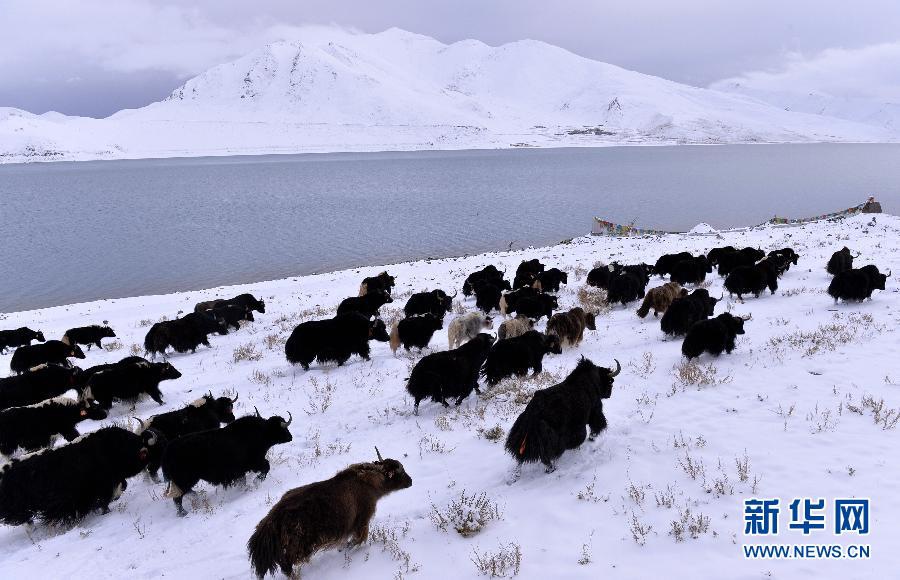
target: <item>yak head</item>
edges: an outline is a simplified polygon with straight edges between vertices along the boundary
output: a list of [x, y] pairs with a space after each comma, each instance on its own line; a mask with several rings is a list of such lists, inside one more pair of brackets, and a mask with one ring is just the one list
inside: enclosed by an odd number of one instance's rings
[[496, 337], [488, 333], [480, 333], [463, 346], [468, 350], [474, 349], [478, 351], [482, 357], [486, 356], [496, 338]]
[[[614, 359], [616, 363], [616, 370], [597, 366], [589, 359], [582, 356], [575, 368], [566, 380], [568, 382], [571, 380], [580, 382], [583, 381], [594, 388], [602, 399], [610, 398], [611, 396], [614, 379], [621, 371], [621, 366], [618, 360]], [[578, 377], [582, 377], [579, 381]]]
[[375, 450], [378, 460], [372, 463], [380, 470], [383, 480], [380, 485], [386, 493], [411, 487], [413, 482], [411, 478], [405, 471], [404, 467], [399, 461], [389, 458], [383, 459], [376, 446]]
[[103, 409], [101, 405], [91, 398], [81, 400], [78, 404], [79, 410], [79, 415], [81, 419], [101, 420], [106, 419], [108, 415], [107, 411]]
[[379, 307], [382, 305], [393, 302], [393, 300], [389, 293], [385, 290], [376, 291], [378, 292], [367, 294], [367, 296], [370, 295], [376, 296], [374, 301]]
[[45, 342], [46, 340], [42, 331], [37, 331], [33, 333], [33, 338], [39, 342]]
[[[265, 305], [264, 301], [256, 299], [255, 297], [250, 294], [246, 294], [247, 298], [246, 302], [247, 304], [248, 310], [255, 310], [261, 313], [265, 313]], [[252, 320], [252, 317], [249, 319]]]
[[723, 313], [716, 318], [720, 319], [735, 335], [740, 335], [745, 334], [744, 327], [744, 322], [752, 319], [752, 314], [744, 316], [735, 316], [727, 313]]
[[553, 354], [562, 354], [562, 349], [560, 340], [558, 336], [554, 335], [544, 335], [543, 340], [546, 352]]
[[69, 354], [66, 356], [82, 359], [86, 358], [85, 354], [81, 348], [77, 345], [72, 345], [69, 349]]
[[141, 439], [142, 446], [138, 452], [137, 460], [139, 461], [141, 469], [145, 465], [153, 458], [159, 459], [168, 442], [165, 436], [159, 431], [151, 427], [142, 431], [139, 435]]
[[[276, 444], [291, 442], [293, 438], [288, 428], [292, 422], [292, 415], [288, 410], [288, 419], [286, 420], [280, 416], [273, 416], [266, 419], [266, 433], [270, 441], [272, 441]], [[257, 417], [260, 417], [258, 410], [255, 409]]]
[[368, 340], [376, 340], [382, 342], [388, 342], [390, 338], [383, 320], [377, 318], [369, 323]]
[[706, 273], [711, 273], [713, 269], [710, 260], [705, 256], [701, 256], [696, 259], [697, 264], [701, 266]]
[[449, 312], [452, 308], [452, 300], [456, 295], [454, 293], [453, 297], [449, 296], [443, 291], [438, 289], [432, 291], [432, 294], [441, 306], [441, 307], [445, 312]]
[[108, 326], [104, 326], [100, 328], [101, 336], [104, 337], [110, 338], [114, 338], [117, 336], [113, 330], [113, 329]]
[[386, 287], [391, 288], [395, 285], [395, 276], [389, 275], [386, 271], [382, 271], [377, 277], [382, 280], [383, 283]]
[[210, 401], [212, 411], [218, 418], [220, 423], [230, 423], [234, 421], [235, 417], [233, 413], [233, 408], [234, 404], [238, 399], [238, 395], [237, 393], [233, 399], [232, 398], [225, 396], [213, 399], [211, 392], [204, 398]]
[[596, 330], [596, 313], [590, 312], [585, 314], [585, 325], [587, 329], [592, 330]]
[[158, 369], [160, 380], [173, 380], [182, 377], [182, 373], [177, 370], [171, 363], [166, 362], [164, 363], [151, 363]]

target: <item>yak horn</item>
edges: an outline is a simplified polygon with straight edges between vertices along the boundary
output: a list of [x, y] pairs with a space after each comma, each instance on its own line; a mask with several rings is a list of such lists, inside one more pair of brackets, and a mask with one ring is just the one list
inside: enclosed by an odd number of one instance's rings
[[617, 367], [615, 371], [610, 374], [610, 378], [613, 378], [617, 376], [621, 371], [621, 366], [618, 360], [614, 359], [615, 362]]
[[135, 419], [139, 424], [142, 431], [146, 429], [142, 420], [136, 417], [132, 416], [131, 418]]
[[750, 321], [752, 318], [752, 313], [749, 314], [745, 316], [740, 316], [740, 318], [744, 321]]
[[889, 270], [886, 276], [889, 278], [890, 278], [892, 274], [891, 275], [891, 270]]
[[456, 290], [454, 294], [451, 297], [451, 299], [456, 297], [458, 294], [458, 290]]
[[375, 448], [376, 454], [378, 458], [379, 463], [380, 462], [383, 462], [383, 459], [376, 445]]
[[855, 255], [852, 255], [852, 252], [851, 255], [854, 259], [861, 257], [861, 252], [859, 252]]
[[289, 415], [288, 421], [284, 422], [282, 422], [282, 426], [286, 428], [287, 427], [292, 423], [292, 416], [290, 411], [288, 411], [288, 415]]
[[234, 398], [232, 399], [231, 400], [232, 403], [234, 403], [238, 400], [239, 396], [239, 393], [236, 392], [236, 394]]
[[261, 416], [256, 406], [254, 406], [254, 410], [257, 417], [261, 417]]

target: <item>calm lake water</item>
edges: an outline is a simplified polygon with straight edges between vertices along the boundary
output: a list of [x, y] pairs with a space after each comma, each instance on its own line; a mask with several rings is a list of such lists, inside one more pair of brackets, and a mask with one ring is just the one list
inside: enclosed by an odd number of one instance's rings
[[105, 298], [161, 293], [262, 280], [433, 256], [446, 256], [549, 243], [590, 232], [591, 216], [660, 229], [685, 230], [704, 220], [718, 228], [756, 224], [774, 215], [804, 216], [847, 208], [875, 192], [888, 211], [900, 209], [900, 145], [820, 145], [693, 146], [298, 155], [0, 165], [0, 313]]

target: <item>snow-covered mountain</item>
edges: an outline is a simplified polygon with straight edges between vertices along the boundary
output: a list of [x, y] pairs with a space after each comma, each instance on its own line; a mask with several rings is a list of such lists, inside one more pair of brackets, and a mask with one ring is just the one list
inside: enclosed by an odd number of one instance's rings
[[297, 39], [270, 44], [231, 63], [219, 65], [186, 82], [163, 101], [139, 109], [121, 111], [103, 120], [49, 114], [35, 115], [13, 109], [0, 109], [0, 160], [126, 158], [292, 152], [479, 148], [646, 143], [716, 143], [897, 140], [898, 131], [857, 122], [784, 110], [743, 95], [688, 86], [584, 58], [547, 43], [527, 40], [494, 47], [472, 40], [446, 45], [433, 39], [394, 28], [374, 35], [334, 29], [310, 28]]

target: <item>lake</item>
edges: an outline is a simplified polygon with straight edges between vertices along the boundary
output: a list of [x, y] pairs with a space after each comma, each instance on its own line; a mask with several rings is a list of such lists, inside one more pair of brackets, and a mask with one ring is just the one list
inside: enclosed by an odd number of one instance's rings
[[875, 193], [889, 213], [900, 207], [900, 144], [807, 144], [795, 145], [678, 146], [283, 155], [0, 165], [0, 313], [99, 299], [190, 290], [428, 257], [440, 257], [551, 243], [590, 232], [592, 216], [653, 228], [684, 231], [702, 220], [718, 228], [756, 224], [774, 215], [801, 217], [847, 208]]

